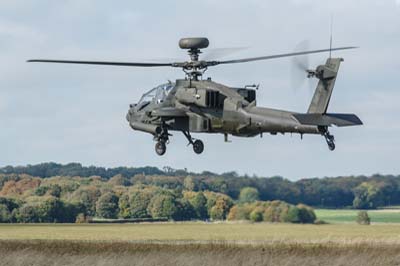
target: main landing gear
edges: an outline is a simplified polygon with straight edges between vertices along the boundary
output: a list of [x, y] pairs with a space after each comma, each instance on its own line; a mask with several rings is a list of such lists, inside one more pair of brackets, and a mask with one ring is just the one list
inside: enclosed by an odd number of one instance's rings
[[[155, 139], [157, 142], [155, 146], [155, 150], [157, 154], [161, 156], [165, 154], [166, 152], [166, 146], [169, 142], [169, 137], [170, 135], [166, 129], [163, 129], [163, 130], [160, 134], [155, 136]], [[192, 145], [193, 147], [193, 151], [197, 154], [201, 154], [204, 150], [204, 145], [202, 141], [198, 139], [195, 139], [191, 137], [190, 132], [186, 131], [182, 131], [186, 138], [188, 139], [189, 143], [188, 145]]]
[[182, 131], [182, 132], [185, 136], [188, 139], [189, 143], [188, 145], [192, 145], [193, 147], [194, 152], [197, 154], [201, 154], [204, 150], [204, 145], [202, 141], [201, 140], [192, 138], [189, 131]]

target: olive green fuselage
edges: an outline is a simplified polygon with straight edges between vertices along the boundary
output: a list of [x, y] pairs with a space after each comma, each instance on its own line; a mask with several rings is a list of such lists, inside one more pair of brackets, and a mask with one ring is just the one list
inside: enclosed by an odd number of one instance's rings
[[[249, 137], [264, 133], [269, 133], [273, 134], [282, 133], [321, 134], [317, 126], [301, 125], [292, 115], [296, 113], [286, 111], [260, 107], [256, 107], [255, 90], [246, 88], [233, 88], [222, 85], [209, 80], [193, 81], [195, 80], [177, 80], [168, 93], [163, 99], [154, 98], [150, 101], [132, 105], [127, 116], [127, 119], [133, 129], [147, 132], [156, 135], [160, 133], [162, 128], [166, 128], [170, 130], [194, 132], [217, 133], [229, 134], [237, 136]], [[162, 93], [156, 90], [153, 94]]]

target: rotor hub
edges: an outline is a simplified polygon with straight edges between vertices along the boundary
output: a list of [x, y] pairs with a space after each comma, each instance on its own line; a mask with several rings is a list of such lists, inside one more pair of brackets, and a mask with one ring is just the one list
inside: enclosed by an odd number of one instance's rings
[[197, 37], [193, 38], [184, 38], [180, 39], [179, 43], [179, 47], [182, 49], [197, 50], [207, 48], [209, 45], [209, 41], [207, 38], [201, 37]]
[[184, 38], [180, 39], [179, 44], [179, 48], [187, 50], [190, 57], [190, 61], [183, 64], [182, 67], [188, 78], [191, 79], [198, 80], [202, 75], [207, 68], [207, 63], [203, 61], [199, 61], [199, 56], [201, 53], [201, 49], [207, 48], [209, 45], [209, 39], [202, 37], [196, 37], [194, 38]]

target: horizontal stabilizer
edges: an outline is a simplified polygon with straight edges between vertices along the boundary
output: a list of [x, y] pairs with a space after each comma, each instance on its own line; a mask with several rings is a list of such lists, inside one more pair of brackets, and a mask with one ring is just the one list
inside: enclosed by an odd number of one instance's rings
[[305, 125], [326, 126], [330, 126], [334, 125], [340, 127], [348, 126], [363, 125], [362, 121], [354, 114], [342, 114], [332, 113], [320, 114], [311, 113], [307, 114], [293, 114], [293, 117], [300, 123]]

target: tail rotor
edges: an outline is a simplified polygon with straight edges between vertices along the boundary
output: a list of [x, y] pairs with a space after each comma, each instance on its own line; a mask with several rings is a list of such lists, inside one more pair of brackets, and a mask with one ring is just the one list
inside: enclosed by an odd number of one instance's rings
[[[299, 56], [296, 56], [292, 58], [291, 67], [291, 87], [296, 91], [302, 87], [306, 79], [308, 78], [309, 80], [307, 87], [309, 87], [310, 95], [312, 92], [312, 86], [310, 78], [313, 77], [310, 75], [309, 56], [307, 55], [303, 55]], [[308, 40], [304, 40], [297, 45], [295, 49], [295, 52], [302, 50], [308, 50], [310, 45], [310, 43]]]

